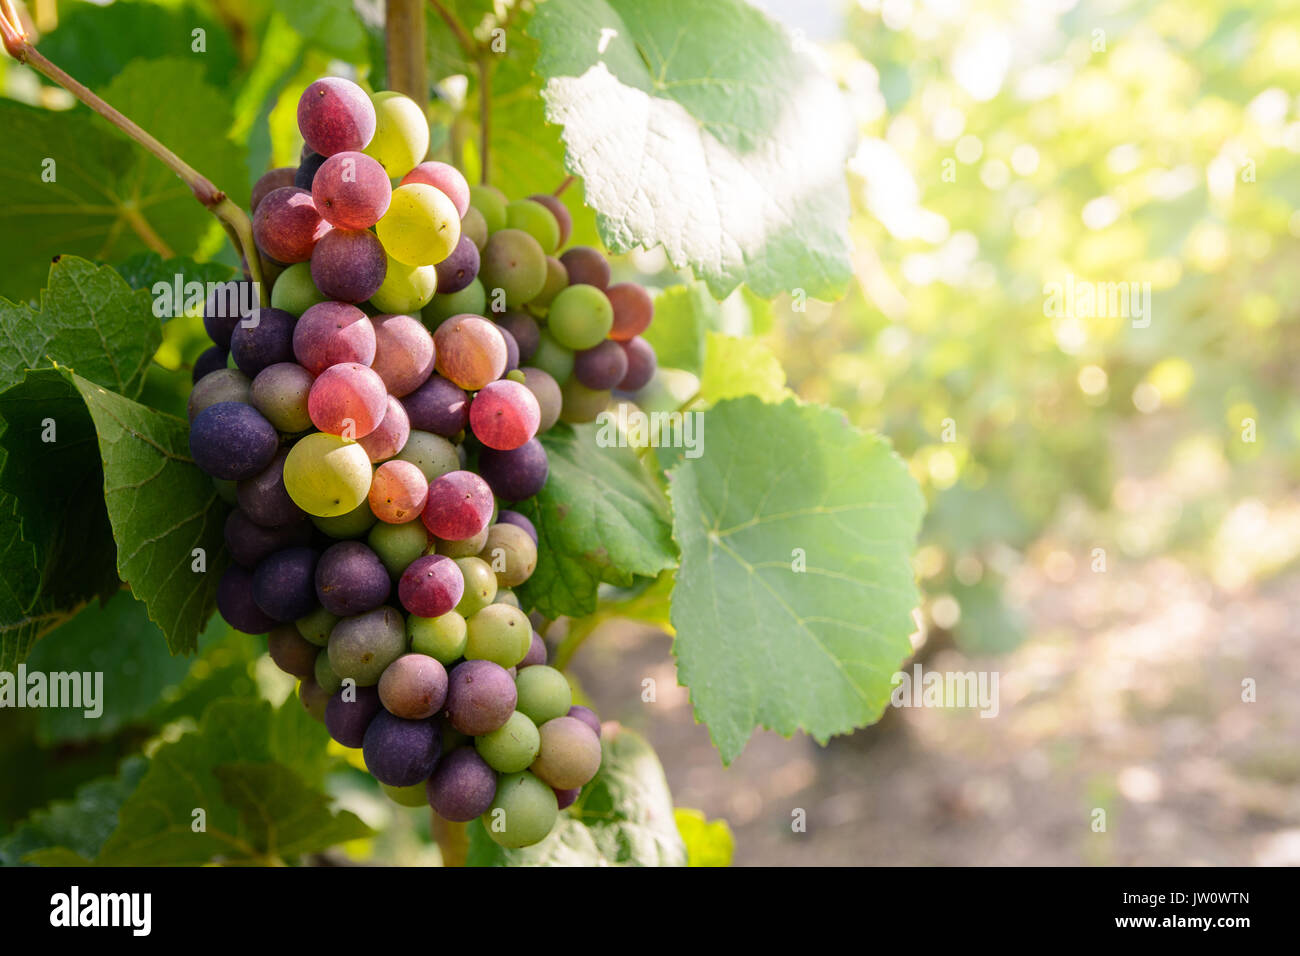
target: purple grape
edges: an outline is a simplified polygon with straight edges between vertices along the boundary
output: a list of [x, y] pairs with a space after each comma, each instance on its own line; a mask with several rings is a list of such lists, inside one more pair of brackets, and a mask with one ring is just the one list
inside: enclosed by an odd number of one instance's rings
[[653, 347], [643, 338], [637, 336], [621, 344], [628, 360], [628, 369], [626, 374], [617, 386], [622, 392], [635, 392], [645, 387], [653, 377], [657, 369], [657, 358]]
[[519, 512], [507, 509], [499, 510], [497, 523], [505, 523], [514, 525], [525, 531], [532, 539], [535, 545], [539, 544], [538, 534], [534, 525], [529, 518]]
[[296, 547], [277, 552], [263, 559], [253, 572], [253, 597], [259, 608], [270, 617], [280, 622], [291, 622], [307, 615], [317, 607], [315, 588], [315, 572], [319, 554], [310, 547]]
[[628, 374], [629, 364], [628, 354], [620, 343], [607, 339], [592, 348], [576, 352], [574, 362], [574, 375], [581, 384], [592, 390], [609, 390], [618, 386]]
[[567, 714], [567, 715], [581, 721], [593, 730], [598, 738], [601, 736], [601, 725], [598, 716], [589, 708], [579, 705], [572, 705]]
[[202, 352], [194, 364], [192, 374], [192, 384], [196, 384], [204, 377], [211, 372], [227, 368], [227, 351], [215, 345]]
[[484, 447], [479, 456], [479, 472], [498, 498], [510, 502], [522, 501], [538, 493], [545, 484], [549, 469], [548, 459], [545, 450], [539, 441], [534, 438], [515, 449], [502, 451]]
[[445, 438], [452, 438], [468, 427], [470, 402], [468, 394], [461, 388], [442, 376], [434, 374], [418, 388], [400, 399], [408, 414], [412, 428], [433, 433]]
[[272, 552], [308, 544], [313, 537], [313, 527], [310, 522], [305, 520], [275, 528], [268, 528], [255, 523], [241, 509], [234, 509], [227, 518], [224, 527], [225, 542], [232, 557], [238, 564], [251, 569]]
[[468, 822], [488, 811], [495, 797], [497, 775], [471, 746], [463, 746], [447, 754], [440, 762], [426, 784], [429, 803], [440, 816], [451, 822]]
[[336, 228], [321, 238], [312, 252], [310, 260], [312, 280], [321, 293], [332, 300], [353, 303], [364, 302], [382, 286], [387, 270], [387, 256], [378, 237], [367, 230], [345, 230]]
[[261, 634], [270, 631], [278, 623], [259, 608], [253, 597], [253, 572], [239, 565], [231, 565], [223, 574], [218, 586], [216, 602], [220, 614], [231, 627], [249, 634]]
[[283, 470], [288, 451], [282, 449], [264, 470], [252, 478], [237, 482], [236, 496], [239, 507], [249, 519], [262, 526], [272, 528], [295, 524], [305, 519], [306, 515], [291, 499], [284, 485]]
[[504, 725], [517, 705], [517, 692], [514, 681], [509, 672], [492, 661], [477, 659], [463, 662], [452, 669], [449, 675], [446, 712], [452, 726], [462, 733], [472, 736], [488, 733]]
[[382, 709], [369, 724], [363, 739], [363, 756], [367, 769], [381, 783], [398, 787], [412, 786], [427, 780], [434, 770], [441, 752], [441, 737], [438, 725], [434, 720], [408, 720], [394, 716]]
[[463, 291], [477, 276], [480, 264], [480, 256], [478, 248], [468, 236], [462, 234], [455, 248], [448, 257], [435, 265], [437, 276], [437, 292], [447, 294]]
[[314, 183], [316, 173], [328, 158], [308, 149], [306, 153], [302, 158], [294, 176], [293, 186], [304, 190], [311, 191]]
[[526, 313], [518, 311], [508, 311], [495, 319], [497, 326], [510, 333], [515, 340], [518, 350], [518, 364], [525, 364], [531, 359], [537, 348], [540, 341], [540, 330], [536, 320]]
[[391, 593], [391, 579], [381, 560], [366, 544], [358, 541], [343, 541], [329, 547], [320, 557], [315, 574], [316, 593], [321, 605], [329, 612], [339, 617], [362, 614], [382, 606]]
[[503, 327], [497, 326], [506, 344], [506, 353], [507, 357], [506, 362], [505, 371], [511, 371], [519, 367], [520, 357], [520, 350], [517, 342], [511, 332]]
[[296, 627], [290, 624], [283, 624], [271, 630], [268, 636], [268, 652], [273, 661], [281, 671], [303, 680], [314, 678], [316, 661], [321, 649], [301, 636]]
[[558, 809], [563, 810], [567, 808], [573, 804], [581, 793], [581, 787], [569, 789], [560, 789], [552, 788], [556, 794]]
[[355, 749], [362, 747], [366, 730], [373, 719], [382, 708], [377, 688], [372, 686], [356, 686], [350, 691], [351, 700], [344, 699], [344, 694], [350, 692], [347, 686], [331, 695], [325, 711], [325, 721], [327, 730], [332, 738], [343, 746]]
[[421, 653], [407, 653], [390, 663], [381, 676], [378, 685], [381, 701], [388, 712], [406, 719], [419, 720], [433, 717], [444, 706], [447, 687], [447, 675], [444, 666], [433, 658]]
[[207, 297], [204, 308], [204, 327], [209, 337], [217, 347], [229, 351], [232, 333], [239, 321], [258, 307], [259, 301], [252, 283], [240, 280], [221, 283], [214, 287]]
[[610, 267], [607, 260], [599, 251], [587, 246], [574, 246], [559, 257], [567, 271], [570, 285], [588, 284], [605, 291], [608, 286], [611, 276]]
[[278, 450], [279, 438], [273, 426], [250, 405], [233, 402], [218, 402], [196, 415], [191, 425], [189, 444], [194, 463], [207, 474], [219, 479], [236, 481], [254, 477], [268, 466]]
[[257, 309], [246, 319], [237, 325], [232, 335], [231, 352], [237, 366], [251, 379], [268, 366], [279, 363], [294, 361], [293, 340], [294, 316], [286, 311], [273, 308]]
[[517, 668], [522, 669], [530, 666], [543, 665], [547, 663], [548, 655], [546, 645], [540, 634], [535, 629], [532, 633], [530, 648], [524, 658], [518, 663]]

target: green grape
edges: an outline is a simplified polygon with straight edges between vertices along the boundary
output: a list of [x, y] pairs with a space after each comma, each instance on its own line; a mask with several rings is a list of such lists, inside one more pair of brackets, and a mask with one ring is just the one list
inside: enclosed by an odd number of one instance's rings
[[436, 291], [437, 275], [435, 266], [409, 266], [389, 256], [387, 260], [387, 269], [384, 280], [369, 300], [371, 305], [382, 313], [399, 314], [412, 314], [420, 310], [432, 300]]
[[505, 377], [520, 384], [526, 384], [527, 381], [525, 373], [519, 369], [511, 369]]
[[394, 459], [413, 463], [418, 467], [426, 479], [431, 482], [441, 476], [461, 469], [461, 463], [455, 446], [448, 440], [432, 433], [412, 429], [404, 446]]
[[545, 207], [532, 199], [520, 199], [509, 202], [506, 207], [508, 228], [519, 229], [528, 233], [536, 239], [546, 254], [556, 252], [560, 243], [560, 226], [554, 215]]
[[318, 608], [304, 617], [297, 620], [295, 624], [300, 634], [307, 640], [316, 645], [323, 647], [328, 643], [329, 634], [338, 618], [322, 607]]
[[327, 297], [318, 290], [312, 278], [310, 262], [302, 262], [291, 265], [285, 269], [276, 280], [271, 292], [271, 306], [288, 312], [295, 316], [299, 316], [313, 305], [326, 301]]
[[558, 816], [558, 802], [554, 791], [531, 773], [524, 771], [503, 776], [499, 779], [496, 794], [491, 806], [481, 820], [492, 841], [506, 848], [519, 848], [538, 843], [550, 833]]
[[562, 402], [560, 419], [573, 425], [595, 421], [599, 414], [607, 409], [611, 398], [611, 392], [607, 390], [596, 390], [588, 388], [575, 378], [571, 378], [561, 386]]
[[457, 541], [437, 539], [434, 545], [426, 553], [443, 555], [448, 557], [459, 558], [478, 555], [487, 542], [488, 528], [484, 528], [480, 533], [470, 538]]
[[[465, 619], [454, 610], [438, 617], [431, 618], [409, 615], [405, 624], [411, 650], [432, 657], [446, 666], [463, 656], [467, 640], [467, 627]], [[449, 749], [444, 739], [444, 748]]]
[[455, 562], [460, 569], [464, 580], [464, 593], [455, 610], [467, 619], [494, 602], [498, 588], [498, 577], [486, 561], [474, 556], [456, 557]]
[[451, 199], [434, 187], [419, 183], [411, 183], [394, 189], [389, 209], [376, 225], [376, 233], [389, 255], [408, 265], [423, 266], [434, 265], [446, 258], [455, 249], [460, 237], [460, 218]]
[[428, 808], [428, 797], [425, 782], [413, 785], [404, 787], [396, 787], [381, 783], [380, 786], [384, 793], [394, 802], [401, 806], [411, 808]]
[[523, 611], [506, 604], [490, 604], [467, 619], [467, 642], [464, 654], [467, 659], [482, 659], [491, 661], [506, 669], [516, 665], [523, 659], [531, 646], [532, 630], [531, 623]]
[[[543, 291], [547, 277], [546, 255], [542, 247], [532, 235], [519, 229], [507, 228], [492, 233], [482, 253], [478, 278], [491, 296], [494, 289], [503, 289], [506, 307], [515, 308], [528, 302]], [[493, 299], [493, 307], [500, 305]]]
[[517, 709], [539, 726], [555, 718], [567, 715], [572, 704], [572, 690], [566, 677], [558, 669], [540, 664], [521, 669], [516, 679], [517, 696]]
[[487, 540], [478, 556], [488, 563], [496, 576], [500, 588], [509, 588], [522, 584], [531, 576], [536, 567], [538, 555], [536, 545], [528, 533], [516, 525], [505, 523], [489, 525]]
[[573, 371], [575, 359], [573, 351], [559, 344], [546, 328], [540, 331], [538, 347], [529, 361], [530, 366], [540, 369], [550, 375], [557, 384], [562, 384], [569, 379]]
[[306, 513], [319, 517], [333, 517], [346, 514], [366, 502], [371, 482], [372, 468], [369, 458], [361, 446], [335, 435], [319, 432], [300, 438], [288, 453], [283, 470], [284, 487], [291, 499]]
[[542, 291], [532, 299], [529, 305], [535, 309], [547, 309], [554, 299], [568, 284], [567, 272], [563, 264], [553, 256], [547, 256], [547, 275]]
[[421, 521], [415, 520], [400, 524], [376, 523], [371, 529], [366, 541], [393, 577], [400, 577], [410, 563], [423, 554], [428, 542], [428, 533]]
[[428, 122], [422, 110], [413, 100], [395, 91], [382, 91], [370, 95], [377, 121], [374, 135], [363, 152], [382, 165], [390, 179], [399, 179], [424, 159], [429, 148], [430, 136]]
[[507, 224], [507, 201], [505, 195], [497, 188], [484, 184], [470, 185], [470, 197], [471, 205], [479, 210], [486, 222], [489, 233], [505, 228]]
[[322, 648], [316, 658], [314, 667], [315, 679], [319, 686], [328, 694], [332, 694], [339, 690], [342, 685], [342, 679], [334, 671], [330, 664], [327, 649]]
[[368, 500], [364, 500], [353, 510], [342, 515], [326, 517], [313, 516], [311, 520], [318, 529], [330, 537], [337, 539], [354, 539], [365, 535], [378, 520], [369, 506]]
[[536, 725], [527, 715], [516, 710], [500, 728], [475, 738], [474, 745], [479, 754], [488, 765], [500, 773], [514, 773], [526, 770], [540, 752], [540, 736]]
[[481, 282], [477, 278], [462, 290], [449, 294], [435, 294], [426, 306], [421, 309], [421, 319], [430, 331], [435, 331], [442, 322], [454, 315], [465, 314], [486, 315], [487, 301], [486, 292]]
[[486, 243], [489, 233], [486, 220], [483, 215], [476, 207], [470, 206], [462, 218], [462, 235], [468, 236], [480, 252]]
[[[572, 350], [582, 350], [594, 347], [608, 336], [613, 327], [613, 310], [608, 298], [602, 290], [590, 285], [581, 284], [570, 286], [561, 291], [551, 303], [547, 316], [548, 330], [558, 343]], [[532, 364], [537, 364], [535, 356]]]
[[512, 590], [506, 589], [499, 589], [493, 603], [507, 604], [517, 608], [521, 608], [521, 604], [518, 598]]

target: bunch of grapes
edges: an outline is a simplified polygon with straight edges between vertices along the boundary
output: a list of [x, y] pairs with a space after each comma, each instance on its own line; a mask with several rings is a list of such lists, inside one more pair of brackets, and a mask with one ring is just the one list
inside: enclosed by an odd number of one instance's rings
[[224, 528], [231, 564], [218, 585], [218, 610], [234, 629], [268, 636], [269, 655], [281, 669], [299, 679], [300, 700], [342, 746], [361, 749], [366, 767], [395, 801], [462, 822], [481, 816], [493, 840], [511, 848], [540, 842], [601, 766], [600, 723], [591, 709], [574, 705], [567, 677], [547, 664], [547, 647], [513, 590], [536, 569], [539, 536], [527, 516], [508, 508], [540, 492], [548, 475], [548, 457], [537, 436], [560, 421], [593, 421], [615, 392], [635, 393], [655, 374], [654, 350], [640, 336], [653, 317], [650, 296], [636, 283], [610, 284], [610, 267], [598, 250], [577, 246], [556, 257], [572, 230], [569, 212], [553, 195], [513, 201], [488, 185], [471, 186], [453, 165], [426, 160], [430, 130], [419, 106], [396, 92], [367, 93], [351, 81], [330, 77], [309, 85], [298, 104], [298, 121], [305, 143], [299, 166], [265, 173], [252, 193], [254, 235], [265, 275], [274, 276], [267, 309], [247, 280], [222, 284], [208, 297], [203, 322], [214, 344], [196, 363], [189, 405], [191, 455], [234, 506]]

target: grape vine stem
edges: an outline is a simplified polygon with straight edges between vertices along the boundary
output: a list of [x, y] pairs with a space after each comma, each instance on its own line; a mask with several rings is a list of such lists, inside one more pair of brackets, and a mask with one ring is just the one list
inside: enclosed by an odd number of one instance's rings
[[[13, 0], [0, 0], [0, 31], [6, 51], [16, 60], [29, 66], [72, 94], [154, 155], [188, 185], [197, 200], [216, 216], [245, 262], [250, 276], [260, 289], [263, 305], [269, 305], [269, 291], [262, 280], [260, 259], [253, 241], [251, 223], [247, 214], [222, 191], [204, 176], [186, 163], [149, 133], [40, 53], [29, 40]], [[150, 230], [140, 238], [161, 254], [168, 247]], [[132, 228], [139, 231], [137, 222], [131, 222]]]

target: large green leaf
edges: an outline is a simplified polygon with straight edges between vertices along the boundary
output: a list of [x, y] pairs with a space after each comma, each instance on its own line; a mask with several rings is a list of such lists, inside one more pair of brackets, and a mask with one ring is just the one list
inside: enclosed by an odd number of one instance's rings
[[58, 847], [83, 859], [94, 858], [117, 824], [117, 815], [123, 804], [135, 790], [148, 767], [148, 760], [134, 755], [123, 762], [116, 776], [94, 780], [80, 787], [71, 800], [60, 800], [33, 814], [12, 832], [0, 840], [0, 866], [21, 866], [28, 855]]
[[552, 618], [562, 615], [583, 616], [595, 610], [598, 586], [602, 581], [629, 587], [637, 576], [653, 577], [676, 562], [666, 501], [630, 448], [602, 447], [597, 443], [598, 425], [558, 425], [541, 437], [551, 463], [547, 484], [539, 494], [520, 507], [536, 525], [539, 537], [539, 560], [534, 574], [519, 589], [521, 600]]
[[368, 54], [369, 47], [366, 32], [352, 0], [278, 0], [275, 7], [307, 42], [336, 57], [352, 63], [362, 62]]
[[659, 366], [683, 369], [699, 375], [705, 358], [706, 337], [709, 331], [719, 329], [722, 321], [721, 308], [702, 282], [690, 282], [668, 288], [655, 297], [653, 321], [642, 336], [654, 347]]
[[[336, 843], [367, 836], [371, 831], [349, 812], [332, 813], [320, 789], [319, 753], [325, 750], [326, 732], [317, 724], [315, 738], [309, 740], [297, 731], [301, 703], [292, 697], [277, 711], [261, 700], [220, 700], [208, 708], [197, 730], [159, 748], [153, 755], [148, 772], [120, 810], [119, 824], [94, 861], [102, 865], [193, 865], [219, 860], [230, 863], [253, 863], [322, 850]], [[205, 811], [205, 830], [194, 831], [195, 809]], [[286, 734], [281, 725], [288, 724], [293, 730]]]
[[910, 559], [924, 504], [907, 470], [883, 439], [854, 430], [837, 411], [788, 400], [776, 406], [745, 396], [725, 401], [704, 413], [703, 456], [680, 459], [669, 473], [675, 537], [682, 550], [671, 611], [680, 681], [690, 688], [697, 718], [707, 725], [725, 763], [735, 759], [757, 725], [788, 735], [802, 729], [820, 741], [878, 719], [890, 696], [890, 677], [910, 651], [911, 613], [917, 602]]
[[[183, 284], [191, 282], [224, 282], [236, 277], [237, 273], [231, 266], [217, 262], [199, 263], [188, 257], [178, 257], [165, 260], [156, 252], [143, 252], [132, 255], [114, 266], [115, 270], [133, 289], [150, 291], [157, 282], [174, 283], [177, 275], [183, 277]], [[163, 321], [174, 316], [162, 316]]]
[[48, 278], [37, 308], [0, 299], [0, 393], [22, 379], [27, 369], [46, 368], [56, 364], [73, 369], [86, 379], [133, 398], [139, 394], [147, 367], [162, 340], [161, 327], [151, 310], [151, 297], [145, 289], [133, 288], [111, 267], [97, 265], [75, 256], [65, 256], [48, 266]]
[[705, 358], [701, 376], [700, 399], [712, 405], [724, 399], [753, 394], [767, 402], [776, 402], [790, 394], [785, 385], [785, 374], [779, 360], [769, 347], [757, 339], [736, 337], [709, 331], [706, 339]]
[[597, 776], [586, 786], [573, 806], [561, 815], [552, 833], [538, 845], [520, 850], [504, 850], [490, 839], [480, 820], [470, 825], [469, 866], [681, 866], [686, 864], [686, 851], [675, 821], [671, 797], [661, 764], [647, 742], [632, 730], [607, 726], [602, 740], [603, 764]]
[[106, 605], [85, 608], [36, 647], [27, 661], [28, 669], [42, 672], [75, 671], [102, 675], [101, 714], [89, 718], [81, 708], [45, 708], [36, 717], [37, 739], [43, 744], [112, 736], [124, 727], [142, 720], [154, 710], [165, 691], [180, 684], [190, 669], [192, 660], [163, 653], [164, 638], [158, 627], [149, 620], [145, 605], [124, 591], [117, 592]]
[[692, 267], [720, 299], [743, 281], [764, 297], [799, 288], [819, 299], [840, 296], [849, 280], [848, 193], [843, 170], [853, 143], [852, 123], [838, 90], [771, 20], [742, 0], [549, 0], [540, 6], [527, 30], [542, 43], [536, 69], [543, 79], [547, 118], [563, 126], [568, 168], [582, 178], [604, 242], [614, 253], [662, 244], [674, 265]]
[[[189, 188], [156, 158], [139, 148], [103, 120], [81, 107], [59, 114], [3, 100], [0, 104], [0, 123], [6, 131], [0, 142], [0, 181], [6, 201], [0, 208], [0, 249], [8, 266], [0, 280], [0, 294], [27, 297], [37, 289], [53, 256], [72, 253], [96, 259], [110, 259], [144, 249], [166, 247], [179, 256], [198, 253], [211, 236], [218, 244], [225, 240], [214, 218], [195, 200]], [[241, 150], [227, 139], [231, 110], [228, 98], [208, 84], [189, 56], [137, 61], [125, 67], [101, 93], [107, 101], [143, 127], [241, 203], [246, 203], [249, 187]]]
[[[239, 63], [229, 33], [207, 12], [205, 3], [162, 3], [139, 0], [117, 0], [109, 5], [88, 2], [60, 3], [58, 28], [40, 39], [40, 51], [55, 63], [72, 71], [79, 81], [98, 91], [134, 60], [153, 58], [159, 50], [186, 51], [192, 68], [218, 86], [226, 86]], [[194, 30], [203, 30], [203, 51], [194, 51]]]

